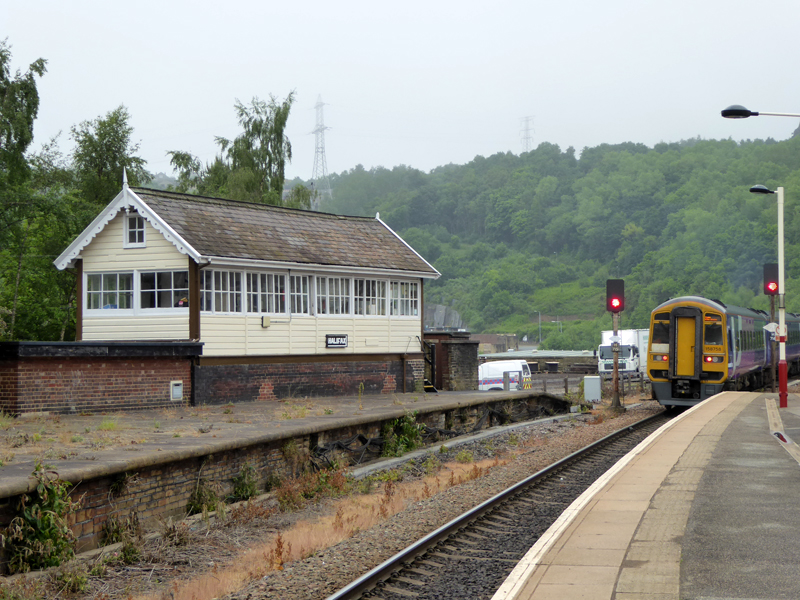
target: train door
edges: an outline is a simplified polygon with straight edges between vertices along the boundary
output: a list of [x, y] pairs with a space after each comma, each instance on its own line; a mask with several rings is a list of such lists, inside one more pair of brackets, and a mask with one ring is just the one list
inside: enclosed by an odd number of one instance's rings
[[675, 328], [676, 332], [676, 342], [677, 350], [676, 354], [675, 377], [691, 377], [695, 375], [695, 359], [697, 352], [696, 342], [697, 334], [696, 330], [697, 326], [696, 318], [692, 316], [682, 316], [676, 318]]
[[703, 332], [703, 315], [701, 309], [694, 307], [676, 307], [671, 314], [671, 338], [670, 342], [671, 350], [670, 378], [672, 382], [672, 397], [677, 398], [688, 398], [697, 399], [701, 398], [700, 375], [702, 368], [703, 346], [702, 338]]

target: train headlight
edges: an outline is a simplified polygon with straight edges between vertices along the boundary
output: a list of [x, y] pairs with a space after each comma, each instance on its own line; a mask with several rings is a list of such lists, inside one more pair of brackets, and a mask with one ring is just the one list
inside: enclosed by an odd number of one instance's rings
[[651, 359], [655, 362], [668, 362], [669, 358], [668, 355], [653, 355]]
[[704, 362], [707, 363], [722, 363], [723, 361], [723, 357], [721, 356], [715, 356], [705, 355], [704, 358]]

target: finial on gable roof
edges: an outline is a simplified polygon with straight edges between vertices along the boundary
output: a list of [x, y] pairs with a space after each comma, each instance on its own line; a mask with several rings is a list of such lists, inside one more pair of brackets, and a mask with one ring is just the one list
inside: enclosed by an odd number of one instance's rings
[[376, 220], [380, 220], [380, 213], [378, 212], [376, 212]]
[[123, 169], [123, 188], [124, 190], [128, 188], [128, 184], [126, 168], [124, 166]]

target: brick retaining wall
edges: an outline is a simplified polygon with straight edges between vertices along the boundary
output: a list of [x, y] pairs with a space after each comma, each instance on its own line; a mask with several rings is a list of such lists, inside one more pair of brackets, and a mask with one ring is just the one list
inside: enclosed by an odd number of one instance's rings
[[[379, 437], [383, 425], [394, 419], [383, 419], [341, 426], [326, 430], [246, 445], [239, 448], [208, 452], [208, 440], [204, 440], [203, 450], [190, 457], [172, 458], [158, 455], [153, 457], [150, 465], [128, 470], [121, 466], [119, 472], [93, 476], [85, 470], [61, 474], [62, 478], [78, 482], [71, 492], [72, 499], [82, 501], [81, 509], [73, 516], [72, 528], [77, 538], [79, 551], [95, 548], [102, 542], [103, 526], [111, 515], [121, 520], [135, 512], [145, 530], [157, 530], [168, 517], [183, 518], [192, 493], [201, 480], [213, 485], [222, 499], [232, 494], [233, 478], [239, 475], [243, 465], [248, 463], [257, 470], [259, 490], [263, 490], [266, 482], [274, 476], [284, 479], [298, 475], [307, 467], [310, 454], [317, 445], [347, 440], [360, 433], [369, 438]], [[483, 419], [483, 428], [499, 424], [498, 415], [506, 415], [518, 420], [535, 418], [543, 413], [566, 413], [568, 402], [549, 396], [523, 396], [518, 398], [498, 400], [446, 409], [438, 409], [419, 414], [417, 420], [430, 426], [468, 431]], [[7, 526], [19, 501], [19, 495], [0, 498], [0, 528]], [[0, 573], [5, 572], [4, 560], [0, 558]]]
[[262, 401], [291, 398], [331, 396], [356, 396], [362, 394], [414, 392], [417, 380], [422, 381], [423, 359], [419, 356], [406, 357], [400, 356], [372, 357], [368, 355], [358, 355], [349, 360], [333, 360], [316, 357], [296, 357], [290, 362], [284, 357], [262, 362], [256, 362], [246, 357], [230, 359], [203, 358], [195, 368], [195, 405], [224, 404], [229, 402]]

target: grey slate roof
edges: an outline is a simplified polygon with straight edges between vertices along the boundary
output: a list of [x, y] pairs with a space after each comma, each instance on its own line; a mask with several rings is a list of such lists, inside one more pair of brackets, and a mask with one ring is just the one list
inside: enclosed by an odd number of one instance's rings
[[378, 219], [361, 217], [343, 216], [171, 192], [131, 187], [132, 191], [201, 255], [228, 258], [286, 262], [301, 264], [372, 268], [416, 272], [438, 277], [438, 272], [412, 250]]

